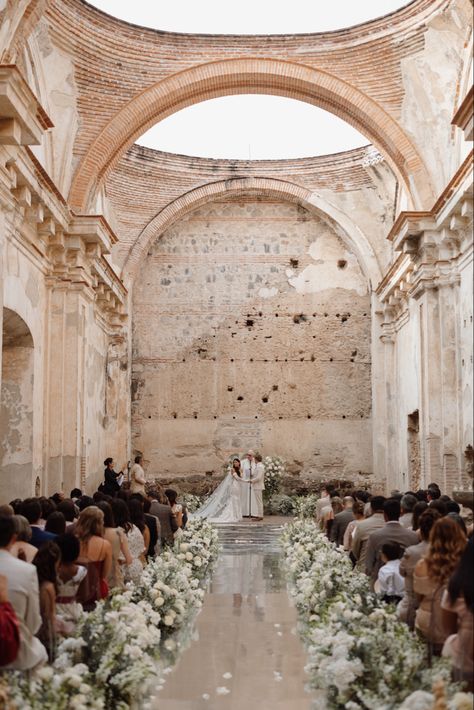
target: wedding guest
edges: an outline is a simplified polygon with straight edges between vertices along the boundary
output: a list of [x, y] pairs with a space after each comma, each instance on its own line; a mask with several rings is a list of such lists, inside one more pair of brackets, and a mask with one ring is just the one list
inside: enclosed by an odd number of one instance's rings
[[418, 501], [422, 501], [428, 503], [427, 491], [419, 489], [415, 494], [416, 497]]
[[7, 579], [5, 575], [0, 574], [0, 668], [8, 665], [14, 662], [18, 656], [20, 645], [20, 630], [19, 623], [14, 610], [8, 598], [8, 590]]
[[399, 521], [401, 511], [400, 502], [392, 498], [385, 501], [383, 506], [385, 523], [384, 527], [374, 531], [370, 535], [367, 543], [366, 566], [366, 574], [370, 577], [372, 588], [375, 583], [381, 563], [380, 553], [383, 544], [388, 543], [399, 543], [403, 549], [418, 542], [418, 537], [416, 533], [403, 527]]
[[429, 503], [429, 507], [438, 510], [442, 516], [446, 516], [448, 512], [447, 506], [445, 502], [440, 500], [441, 499], [434, 499]]
[[439, 500], [441, 497], [441, 492], [439, 486], [436, 484], [430, 484], [427, 489], [427, 495], [429, 506], [434, 501]]
[[349, 552], [354, 565], [356, 560], [352, 556], [351, 550], [354, 532], [356, 527], [359, 522], [365, 519], [364, 509], [365, 505], [363, 501], [359, 500], [355, 500], [352, 507], [352, 511], [354, 519], [348, 523], [347, 527], [344, 534], [343, 543], [344, 549]]
[[60, 550], [58, 546], [55, 542], [49, 541], [38, 550], [33, 563], [36, 568], [38, 577], [40, 602], [40, 610], [42, 622], [37, 635], [47, 650], [49, 661], [53, 662], [56, 654], [57, 636], [56, 604], [57, 582], [57, 574], [61, 558]]
[[401, 509], [401, 515], [399, 521], [402, 526], [408, 529], [413, 530], [413, 513], [417, 500], [415, 496], [409, 493], [402, 496], [400, 503]]
[[398, 604], [402, 598], [404, 591], [404, 579], [400, 573], [400, 561], [402, 549], [399, 543], [387, 542], [382, 545], [381, 550], [381, 559], [383, 563], [379, 570], [376, 585], [376, 591], [380, 593], [384, 602]]
[[[17, 498], [11, 501], [10, 501], [9, 505], [12, 509], [13, 507], [14, 514], [20, 514], [20, 509], [23, 503], [22, 499]], [[6, 515], [10, 515], [10, 512], [7, 512]]]
[[386, 499], [382, 496], [373, 496], [370, 502], [371, 515], [357, 525], [354, 531], [351, 551], [353, 556], [356, 561], [356, 570], [365, 573], [367, 547], [367, 543], [370, 536], [374, 531], [384, 527], [385, 523], [383, 508]]
[[174, 534], [178, 529], [178, 524], [171, 510], [168, 499], [162, 491], [154, 489], [150, 493], [151, 502], [150, 513], [158, 518], [160, 524], [161, 536], [160, 540], [161, 546], [166, 545], [170, 546], [174, 544]]
[[122, 527], [118, 527], [113, 512], [112, 505], [105, 501], [103, 501], [98, 504], [99, 509], [104, 513], [104, 538], [110, 543], [112, 552], [112, 563], [110, 572], [107, 578], [107, 582], [110, 589], [119, 588], [124, 588], [123, 564], [129, 565], [133, 562], [129, 549], [126, 535]]
[[454, 513], [448, 513], [447, 516], [448, 517], [452, 519], [459, 525], [466, 536], [467, 538], [467, 528], [465, 522], [461, 516], [457, 513], [452, 512]]
[[[150, 513], [151, 505], [151, 501], [147, 496], [143, 500], [143, 506], [145, 521], [150, 534], [150, 540], [146, 556], [149, 557], [153, 557], [157, 554], [159, 554], [160, 548], [160, 536], [161, 532], [159, 519]], [[185, 525], [184, 518], [184, 506], [183, 509], [183, 526]]]
[[96, 602], [108, 596], [108, 586], [107, 581], [112, 565], [112, 552], [110, 543], [104, 539], [104, 519], [103, 512], [95, 506], [90, 506], [81, 511], [74, 531], [80, 542], [80, 555], [77, 562], [87, 568], [87, 573], [78, 590], [78, 599], [86, 611], [92, 610], [95, 606]]
[[145, 487], [146, 479], [144, 470], [142, 466], [143, 462], [143, 457], [139, 455], [135, 457], [133, 466], [131, 467], [130, 474], [130, 489], [131, 493], [139, 493], [145, 496], [146, 492]]
[[415, 505], [413, 511], [413, 521], [412, 530], [416, 532], [419, 528], [419, 522], [420, 518], [423, 513], [428, 507], [427, 502], [423, 501], [418, 501]]
[[94, 505], [94, 501], [92, 497], [85, 495], [84, 495], [77, 501], [77, 506], [80, 513], [88, 507]]
[[182, 506], [177, 501], [177, 492], [172, 489], [165, 490], [165, 494], [168, 499], [171, 510], [176, 519], [178, 526], [178, 528], [182, 528], [183, 524], [183, 515]]
[[87, 569], [77, 563], [80, 552], [80, 544], [78, 538], [73, 534], [67, 532], [57, 538], [56, 542], [61, 552], [61, 559], [57, 575], [56, 615], [62, 621], [62, 632], [68, 635], [72, 634], [83, 613], [82, 605], [76, 600], [79, 587], [87, 573]]
[[126, 536], [129, 551], [131, 558], [131, 562], [123, 565], [124, 582], [132, 581], [139, 582], [141, 574], [143, 570], [143, 564], [141, 560], [145, 550], [145, 542], [142, 534], [136, 525], [132, 525], [129, 509], [126, 503], [121, 499], [117, 498], [112, 501], [112, 509], [117, 527], [121, 528]]
[[324, 484], [321, 489], [321, 497], [317, 500], [316, 505], [316, 522], [320, 523], [322, 516], [322, 512], [325, 507], [330, 506], [330, 494], [333, 489], [330, 485]]
[[467, 690], [472, 693], [474, 685], [474, 679], [473, 675], [474, 663], [473, 651], [474, 647], [474, 633], [473, 629], [474, 615], [474, 545], [472, 537], [468, 542], [459, 562], [450, 579], [441, 601], [442, 617], [445, 632], [449, 634], [443, 646], [442, 655], [451, 659], [453, 664], [453, 676], [455, 681], [467, 683]]
[[322, 517], [321, 522], [322, 528], [328, 538], [330, 537], [331, 531], [335, 516], [339, 513], [343, 511], [343, 502], [339, 495], [331, 495], [331, 504], [329, 508], [327, 507], [323, 509]]
[[354, 501], [353, 496], [345, 496], [343, 499], [343, 510], [335, 515], [333, 523], [331, 527], [330, 536], [330, 540], [336, 543], [337, 546], [342, 546], [345, 532], [350, 522], [354, 521], [353, 507]]
[[66, 530], [71, 527], [74, 523], [76, 519], [77, 513], [76, 507], [72, 499], [65, 499], [57, 506], [57, 511], [63, 513], [66, 523]]
[[403, 598], [397, 608], [397, 614], [401, 621], [405, 621], [412, 630], [414, 627], [416, 610], [419, 603], [419, 596], [415, 594], [413, 577], [416, 564], [427, 554], [429, 546], [429, 538], [431, 530], [436, 520], [441, 518], [439, 511], [429, 508], [426, 503], [426, 509], [420, 517], [418, 533], [420, 540], [417, 544], [407, 547], [400, 563], [400, 574], [405, 578], [405, 589]]
[[150, 534], [145, 522], [143, 506], [142, 502], [133, 497], [128, 504], [130, 519], [132, 523], [132, 529], [128, 535], [129, 547], [132, 558], [139, 560], [141, 564], [140, 575], [137, 574], [138, 566], [135, 566], [133, 574], [130, 570], [130, 566], [126, 568], [125, 576], [126, 580], [133, 575], [133, 581], [138, 583], [143, 569], [146, 564], [146, 559], [145, 554], [148, 548], [150, 541]]
[[116, 495], [119, 490], [120, 492], [121, 484], [121, 480], [123, 480], [123, 471], [126, 467], [125, 465], [119, 472], [115, 472], [114, 467], [114, 463], [113, 458], [109, 457], [104, 460], [105, 471], [104, 469], [104, 482], [101, 489], [102, 492], [112, 496]]
[[50, 514], [46, 522], [45, 531], [58, 535], [64, 534], [66, 530], [66, 520], [62, 512], [56, 510]]
[[32, 535], [32, 530], [30, 525], [25, 517], [21, 515], [14, 515], [13, 519], [15, 527], [16, 539], [10, 550], [11, 554], [18, 558], [30, 563], [32, 562], [37, 552], [37, 548], [30, 543]]
[[458, 524], [448, 517], [443, 517], [434, 523], [430, 533], [429, 548], [426, 556], [416, 564], [414, 572], [414, 591], [422, 597], [415, 616], [415, 628], [427, 641], [433, 653], [439, 654], [446, 639], [447, 635], [442, 622], [441, 613], [441, 599], [449, 579], [458, 564], [467, 542], [466, 537]]
[[41, 529], [45, 529], [46, 522], [50, 514], [56, 510], [56, 505], [53, 500], [44, 496], [42, 496], [38, 499], [41, 507], [41, 515], [38, 525]]
[[70, 499], [75, 503], [77, 503], [78, 499], [82, 497], [82, 491], [78, 488], [73, 488], [70, 493]]
[[43, 544], [50, 541], [54, 541], [56, 535], [43, 530], [40, 525], [41, 513], [41, 506], [39, 500], [34, 498], [24, 500], [20, 508], [21, 513], [28, 521], [31, 527], [32, 533], [30, 544], [38, 548]]
[[15, 514], [15, 510], [12, 505], [8, 504], [2, 504], [4, 505], [0, 505], [0, 516], [12, 516]]

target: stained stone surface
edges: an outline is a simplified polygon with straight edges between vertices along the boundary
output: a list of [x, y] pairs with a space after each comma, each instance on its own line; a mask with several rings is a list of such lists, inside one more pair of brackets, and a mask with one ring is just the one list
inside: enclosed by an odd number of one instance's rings
[[296, 611], [290, 606], [281, 565], [281, 553], [278, 540], [284, 524], [284, 519], [271, 518], [271, 522], [221, 526], [219, 531], [222, 545], [222, 550], [201, 612], [197, 619], [194, 640], [183, 655], [152, 704], [153, 710], [240, 710], [253, 707], [263, 710], [310, 710], [312, 701], [305, 689], [306, 678], [304, 670], [307, 657], [296, 633]]

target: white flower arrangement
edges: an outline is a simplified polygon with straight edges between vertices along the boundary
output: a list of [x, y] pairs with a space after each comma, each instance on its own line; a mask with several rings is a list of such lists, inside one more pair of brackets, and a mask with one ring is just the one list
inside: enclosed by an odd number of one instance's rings
[[296, 517], [306, 519], [315, 517], [316, 513], [318, 497], [314, 493], [306, 496], [299, 496], [295, 499], [294, 504], [294, 511]]
[[[298, 612], [300, 633], [307, 646], [309, 660], [307, 666], [311, 687], [325, 693], [327, 708], [331, 710], [394, 710], [402, 705], [414, 691], [430, 691], [435, 678], [442, 677], [449, 687], [449, 668], [444, 660], [438, 659], [428, 669], [424, 644], [396, 616], [393, 608], [386, 605], [370, 590], [367, 576], [354, 572], [346, 555], [322, 534], [313, 521], [299, 520], [287, 527], [282, 537], [289, 591]], [[450, 695], [455, 691], [450, 686]]]
[[218, 532], [206, 519], [194, 518], [188, 522], [185, 530], [175, 543], [174, 550], [177, 557], [184, 563], [190, 566], [194, 577], [201, 580], [205, 578], [210, 574], [212, 564], [217, 557], [219, 550]]
[[265, 478], [264, 478], [266, 497], [279, 492], [282, 479], [285, 473], [285, 465], [283, 459], [275, 456], [273, 457], [268, 456], [264, 458], [263, 462], [265, 469]]
[[201, 497], [197, 495], [190, 493], [184, 493], [179, 496], [179, 500], [186, 508], [189, 513], [193, 513], [201, 507], [205, 501], [205, 496]]

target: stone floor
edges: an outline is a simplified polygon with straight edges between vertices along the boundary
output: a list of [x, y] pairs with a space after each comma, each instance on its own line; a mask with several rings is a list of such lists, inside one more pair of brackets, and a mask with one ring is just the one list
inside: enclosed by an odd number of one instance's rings
[[152, 704], [153, 710], [242, 710], [250, 708], [261, 710], [310, 710], [311, 698], [305, 691], [305, 652], [295, 632], [296, 612], [290, 605], [281, 568], [281, 553], [277, 542], [283, 526], [289, 519], [268, 518], [264, 523], [250, 523], [221, 527], [219, 531], [222, 545], [222, 551], [202, 610], [197, 619], [195, 638], [167, 678], [164, 686]]

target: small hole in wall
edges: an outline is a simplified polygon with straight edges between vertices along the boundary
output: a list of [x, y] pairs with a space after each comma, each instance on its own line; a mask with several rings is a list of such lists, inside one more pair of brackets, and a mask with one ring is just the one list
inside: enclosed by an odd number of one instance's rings
[[333, 362], [333, 358], [332, 357], [328, 359], [330, 360], [328, 361]]
[[237, 417], [233, 416], [232, 419], [235, 420], [236, 418]]
[[351, 352], [351, 356], [354, 357], [356, 356], [358, 352], [357, 349]]
[[183, 357], [182, 362], [186, 362], [186, 359], [184, 358]]
[[354, 358], [350, 358], [350, 362], [353, 363], [354, 362]]
[[268, 398], [269, 397], [265, 396], [263, 397], [262, 398], [262, 402], [264, 403], [268, 403]]
[[172, 415], [172, 416], [175, 420], [177, 417], [177, 413], [173, 412]]
[[254, 324], [254, 320], [248, 318], [246, 321], [246, 326], [248, 327], [252, 327]]
[[347, 261], [344, 259], [339, 259], [337, 263], [338, 268], [341, 269], [345, 269], [347, 265]]
[[250, 362], [253, 362], [253, 358], [250, 358]]
[[278, 317], [279, 314], [277, 313], [275, 313], [275, 317]]
[[325, 312], [324, 315], [324, 317], [328, 317], [328, 313]]
[[299, 262], [299, 260], [294, 258], [290, 258], [290, 266], [294, 269], [298, 268]]
[[310, 360], [311, 358], [311, 362], [314, 362], [316, 359], [314, 354], [312, 354]]
[[259, 311], [258, 314], [261, 318], [263, 314], [262, 311]]
[[311, 419], [311, 415], [309, 413], [307, 416], [308, 419]]
[[195, 420], [196, 418], [197, 420], [198, 416], [195, 412], [193, 416]]
[[227, 388], [228, 392], [232, 392], [233, 391], [233, 387], [232, 386], [228, 386]]
[[342, 419], [346, 419], [346, 415], [342, 415]]
[[281, 420], [284, 418], [281, 416], [278, 417], [280, 421]]
[[232, 358], [231, 357], [230, 362], [234, 362], [234, 359]]
[[347, 321], [348, 320], [348, 316], [347, 315], [343, 315], [345, 316], [342, 316], [341, 321], [343, 323]]
[[148, 415], [148, 419], [151, 419], [152, 418], [151, 415]]
[[215, 421], [217, 418], [217, 417], [215, 414], [214, 417], [213, 417]]
[[255, 415], [255, 419], [258, 419], [258, 417], [259, 416]]
[[278, 385], [273, 385], [272, 388], [273, 391], [277, 391], [278, 389]]
[[242, 396], [238, 396], [237, 399], [239, 401], [243, 401], [244, 399], [244, 397]]

